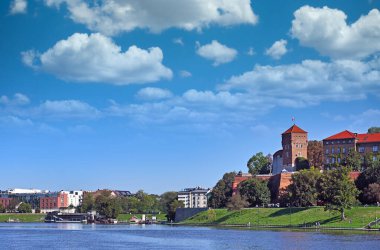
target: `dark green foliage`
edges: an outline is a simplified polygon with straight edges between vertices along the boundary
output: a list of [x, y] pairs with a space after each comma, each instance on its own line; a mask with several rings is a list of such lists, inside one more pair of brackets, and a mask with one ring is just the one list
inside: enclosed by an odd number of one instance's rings
[[359, 192], [349, 177], [349, 168], [344, 167], [328, 171], [322, 175], [321, 180], [319, 183], [318, 187], [320, 191], [320, 199], [325, 202], [326, 205], [325, 210], [335, 210], [341, 212], [341, 219], [344, 220], [345, 218], [345, 209], [351, 209], [356, 202], [356, 197], [358, 196]]
[[380, 184], [376, 183], [373, 183], [368, 186], [369, 187], [364, 188], [363, 195], [364, 200], [369, 204], [375, 204], [379, 202], [380, 202]]
[[249, 202], [247, 200], [243, 195], [243, 197], [239, 194], [235, 194], [235, 195], [231, 197], [230, 201], [228, 202], [226, 206], [229, 211], [232, 211], [241, 210], [241, 209], [249, 206]]
[[95, 200], [92, 194], [93, 193], [89, 193], [85, 192], [83, 197], [82, 204], [80, 209], [82, 213], [91, 212], [89, 211], [95, 210]]
[[5, 207], [1, 204], [0, 205], [0, 213], [5, 213], [6, 211]]
[[374, 161], [372, 155], [373, 154], [366, 154], [365, 158], [364, 156], [364, 160], [365, 166], [364, 171], [361, 172], [359, 176], [356, 180], [355, 183], [358, 189], [362, 191], [363, 191], [360, 195], [359, 199], [361, 202], [366, 204], [371, 203], [371, 198], [369, 201], [364, 195], [364, 191], [365, 189], [369, 187], [369, 185], [375, 183], [380, 184], [380, 161], [379, 157], [378, 159]]
[[321, 168], [323, 165], [323, 145], [322, 141], [318, 141], [314, 140], [315, 141], [309, 141], [308, 144], [307, 149], [307, 153], [308, 159], [310, 166], [313, 166], [317, 168]]
[[298, 171], [306, 169], [310, 169], [310, 165], [309, 162], [306, 158], [302, 157], [297, 157], [295, 160], [296, 171]]
[[18, 208], [18, 212], [21, 213], [31, 213], [32, 211], [31, 205], [27, 203], [21, 203]]
[[174, 221], [175, 219], [175, 215], [177, 208], [183, 208], [184, 206], [183, 202], [176, 199], [172, 201], [169, 206], [168, 212], [166, 218], [167, 216], [168, 221]]
[[287, 189], [290, 203], [294, 206], [311, 206], [316, 205], [318, 198], [318, 192], [317, 185], [321, 177], [321, 173], [317, 170], [312, 169], [310, 170], [302, 170], [299, 172], [292, 175], [292, 182]]
[[230, 172], [224, 174], [222, 179], [217, 182], [211, 193], [211, 195], [209, 201], [210, 206], [214, 208], [221, 208], [225, 207], [230, 198], [231, 198], [233, 190], [232, 189], [232, 184], [235, 178], [236, 174], [235, 172]]
[[265, 155], [261, 152], [257, 153], [250, 158], [247, 163], [248, 171], [250, 173], [253, 175], [262, 174], [269, 174], [271, 170], [271, 165], [272, 159], [271, 155], [263, 156]]
[[268, 187], [267, 186], [267, 182], [256, 178], [254, 178], [245, 181], [239, 184], [239, 192], [241, 196], [246, 198], [250, 206], [250, 207], [259, 206], [270, 203], [270, 191]]
[[120, 213], [122, 209], [120, 203], [116, 197], [112, 197], [110, 191], [103, 191], [100, 195], [95, 198], [95, 207], [97, 212], [101, 215], [103, 215], [107, 217], [107, 218], [111, 218], [116, 219], [117, 217]]
[[373, 133], [380, 133], [380, 127], [372, 127], [368, 129], [368, 133], [372, 134]]

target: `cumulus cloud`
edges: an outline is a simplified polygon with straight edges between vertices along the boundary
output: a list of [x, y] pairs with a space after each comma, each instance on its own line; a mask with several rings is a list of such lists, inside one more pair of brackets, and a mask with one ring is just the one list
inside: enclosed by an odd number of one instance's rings
[[369, 62], [365, 62], [346, 60], [341, 60], [328, 63], [316, 60], [306, 60], [299, 64], [272, 66], [264, 66], [256, 65], [252, 71], [245, 72], [241, 75], [232, 77], [219, 87], [222, 90], [238, 90], [248, 92], [252, 98], [265, 98], [267, 103], [272, 101], [276, 105], [300, 107], [301, 106], [317, 104], [322, 100], [339, 101], [357, 100], [365, 98], [372, 93], [378, 93], [380, 90], [380, 60], [376, 59]]
[[303, 46], [314, 48], [322, 54], [335, 59], [360, 59], [365, 58], [372, 54], [380, 51], [380, 12], [376, 9], [371, 10], [367, 15], [361, 16], [358, 20], [351, 24], [346, 23], [347, 16], [343, 11], [326, 7], [320, 8], [316, 8], [308, 6], [303, 6], [294, 12], [294, 20], [292, 21], [291, 34], [294, 38], [298, 39]]
[[2, 95], [0, 98], [0, 104], [6, 105], [17, 106], [25, 105], [30, 103], [30, 99], [26, 95], [19, 93], [15, 93], [17, 94], [14, 94], [13, 98], [7, 97], [9, 96]]
[[173, 38], [173, 43], [183, 46], [184, 46], [184, 42], [183, 42], [182, 38], [175, 38], [174, 40]]
[[213, 40], [210, 44], [202, 45], [204, 46], [199, 46], [197, 50], [197, 54], [209, 60], [210, 60], [214, 61], [213, 65], [216, 66], [233, 61], [236, 57], [238, 52], [234, 49], [226, 46], [222, 44], [215, 40]]
[[10, 9], [10, 14], [19, 14], [26, 13], [27, 9], [27, 1], [25, 0], [14, 0], [11, 2]]
[[283, 39], [280, 40], [275, 42], [270, 48], [266, 50], [265, 54], [277, 60], [281, 58], [281, 57], [287, 53], [287, 47], [286, 49], [287, 41]]
[[158, 88], [151, 87], [147, 87], [138, 91], [136, 95], [138, 98], [148, 100], [153, 100], [164, 99], [172, 97], [173, 95], [169, 90]]
[[87, 103], [77, 100], [47, 100], [39, 106], [33, 109], [34, 116], [42, 116], [48, 118], [95, 118], [99, 117], [102, 114], [99, 110], [92, 106]]
[[120, 47], [114, 44], [112, 40], [98, 33], [89, 35], [85, 34], [75, 33], [66, 40], [59, 41], [54, 46], [43, 53], [36, 52], [32, 50], [26, 51], [22, 53], [22, 58], [24, 63], [32, 68], [52, 74], [62, 79], [77, 82], [99, 82], [120, 85], [125, 85], [135, 83], [141, 83], [154, 82], [163, 79], [170, 79], [173, 72], [162, 64], [163, 56], [161, 49], [157, 47], [153, 47], [147, 50], [141, 49], [135, 46], [131, 46], [127, 51], [122, 52]]
[[147, 29], [153, 32], [158, 32], [170, 28], [178, 28], [186, 30], [200, 30], [211, 25], [227, 26], [241, 24], [256, 24], [257, 18], [250, 5], [250, 0], [241, 0], [237, 1], [225, 0], [208, 0], [206, 5], [204, 1], [194, 0], [181, 1], [173, 0], [141, 0], [137, 1], [131, 0], [116, 0], [112, 1], [106, 0], [102, 0], [94, 2], [82, 0], [45, 0], [46, 5], [58, 7], [65, 2], [69, 13], [70, 18], [75, 22], [83, 24], [91, 30], [103, 33], [109, 35], [114, 35], [126, 31], [130, 31], [136, 29]]
[[255, 50], [252, 48], [254, 47], [250, 47], [247, 52], [247, 55], [252, 56], [256, 54]]

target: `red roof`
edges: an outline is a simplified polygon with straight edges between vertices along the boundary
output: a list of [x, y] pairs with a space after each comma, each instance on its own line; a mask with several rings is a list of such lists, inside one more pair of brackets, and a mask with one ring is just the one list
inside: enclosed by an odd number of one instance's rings
[[347, 130], [341, 132], [324, 139], [324, 140], [328, 140], [345, 139], [355, 139], [355, 134]]
[[294, 125], [284, 132], [283, 134], [294, 133], [307, 133], [307, 132], [303, 130], [296, 125], [294, 123]]
[[357, 135], [358, 143], [367, 143], [376, 142], [380, 142], [380, 133], [375, 133], [371, 134], [359, 134]]

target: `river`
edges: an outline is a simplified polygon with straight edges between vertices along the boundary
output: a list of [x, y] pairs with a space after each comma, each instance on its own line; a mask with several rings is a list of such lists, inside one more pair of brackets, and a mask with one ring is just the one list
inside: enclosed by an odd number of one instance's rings
[[0, 249], [219, 249], [346, 249], [380, 249], [380, 232], [331, 232], [275, 230], [246, 230], [219, 228], [179, 226], [151, 225], [98, 225], [31, 223], [0, 223]]

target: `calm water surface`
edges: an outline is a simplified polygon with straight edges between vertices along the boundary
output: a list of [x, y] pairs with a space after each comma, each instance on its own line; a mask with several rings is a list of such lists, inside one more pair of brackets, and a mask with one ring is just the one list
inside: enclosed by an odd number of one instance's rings
[[169, 226], [159, 225], [100, 225], [25, 223], [0, 223], [0, 249], [367, 249], [380, 249], [380, 232], [367, 233], [337, 232], [330, 233], [311, 231], [282, 231], [226, 229], [202, 227]]

